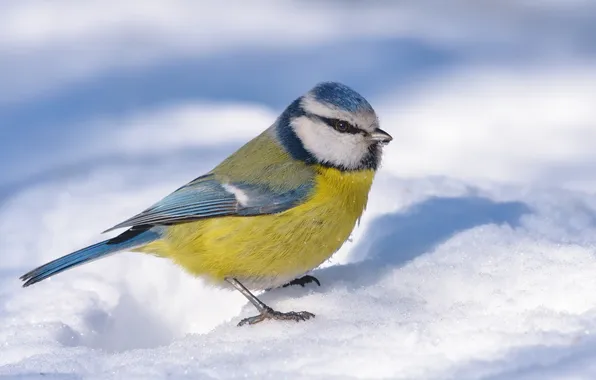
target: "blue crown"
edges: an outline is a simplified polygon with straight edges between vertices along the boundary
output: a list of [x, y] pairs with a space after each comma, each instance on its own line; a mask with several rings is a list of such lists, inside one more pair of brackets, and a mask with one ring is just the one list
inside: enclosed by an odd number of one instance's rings
[[316, 85], [310, 92], [314, 97], [318, 101], [330, 104], [339, 108], [350, 112], [365, 111], [373, 111], [372, 107], [365, 98], [358, 93], [347, 86], [336, 82], [324, 82]]

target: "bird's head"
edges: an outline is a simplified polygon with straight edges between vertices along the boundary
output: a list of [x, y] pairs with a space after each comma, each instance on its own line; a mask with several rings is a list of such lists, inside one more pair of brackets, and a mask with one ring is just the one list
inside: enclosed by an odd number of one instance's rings
[[277, 134], [283, 146], [293, 157], [311, 164], [319, 164], [347, 171], [377, 169], [380, 163], [382, 146], [393, 139], [390, 135], [379, 128], [378, 118], [373, 108], [364, 97], [345, 85], [334, 82], [325, 82], [319, 84], [288, 106], [277, 121], [276, 128]]

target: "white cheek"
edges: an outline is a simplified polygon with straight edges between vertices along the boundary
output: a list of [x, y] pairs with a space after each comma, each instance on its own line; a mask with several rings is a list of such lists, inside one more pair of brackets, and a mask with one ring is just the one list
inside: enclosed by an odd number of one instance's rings
[[345, 167], [351, 169], [358, 167], [362, 160], [368, 152], [368, 144], [362, 135], [358, 134], [339, 133], [322, 122], [317, 122], [305, 116], [302, 116], [292, 121], [292, 126], [296, 134], [300, 139], [306, 150], [308, 151], [320, 161], [328, 162], [332, 164]]

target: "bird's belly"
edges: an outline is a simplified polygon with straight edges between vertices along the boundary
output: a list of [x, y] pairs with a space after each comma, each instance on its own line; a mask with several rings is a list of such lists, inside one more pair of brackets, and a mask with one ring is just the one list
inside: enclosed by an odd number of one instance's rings
[[217, 218], [176, 226], [171, 229], [166, 240], [168, 244], [167, 256], [193, 274], [206, 276], [219, 282], [226, 277], [233, 277], [258, 287], [262, 283], [263, 287], [280, 285], [318, 266], [338, 250], [349, 236], [358, 216], [341, 215], [331, 218], [308, 214], [298, 216], [291, 210], [281, 214], [252, 217], [237, 217]]
[[319, 189], [310, 200], [283, 213], [246, 217], [222, 217], [207, 219], [171, 226], [163, 240], [140, 250], [168, 257], [194, 275], [206, 277], [216, 282], [221, 282], [227, 277], [234, 277], [252, 288], [262, 288], [278, 286], [320, 265], [339, 249], [349, 236], [365, 207], [373, 174], [348, 179], [336, 173], [334, 178], [319, 180]]

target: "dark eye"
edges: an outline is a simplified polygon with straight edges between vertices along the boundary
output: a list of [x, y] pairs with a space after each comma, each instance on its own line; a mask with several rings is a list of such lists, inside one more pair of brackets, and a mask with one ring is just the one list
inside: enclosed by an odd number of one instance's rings
[[346, 121], [338, 119], [331, 118], [327, 118], [319, 116], [319, 119], [326, 123], [330, 127], [341, 133], [347, 133], [354, 134], [363, 133], [362, 131], [353, 125]]
[[350, 130], [351, 125], [348, 123], [344, 121], [340, 120], [336, 120], [334, 126], [335, 129], [340, 132], [344, 133]]

